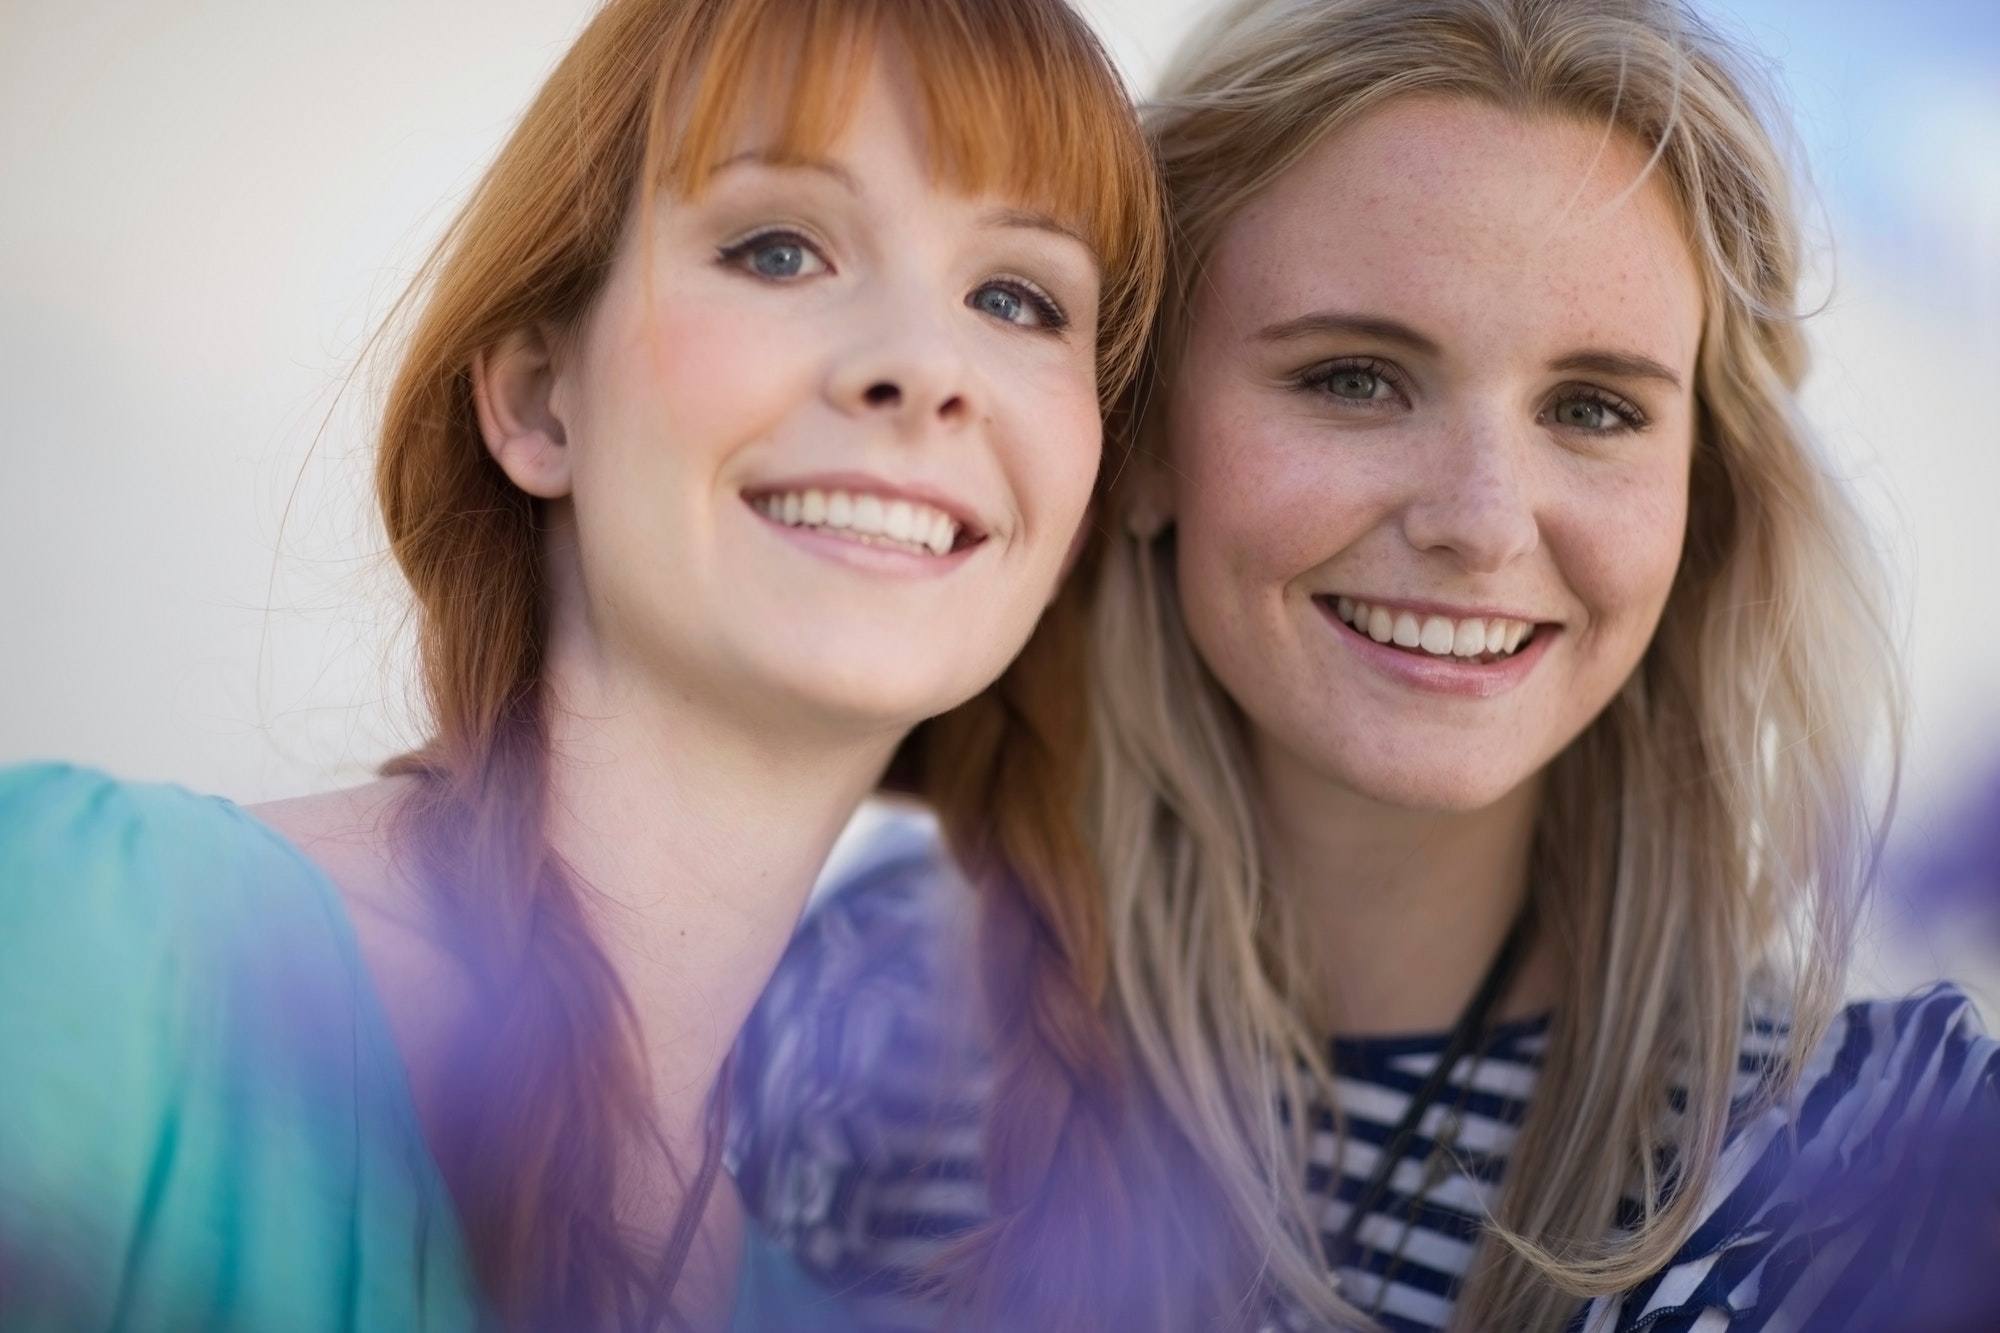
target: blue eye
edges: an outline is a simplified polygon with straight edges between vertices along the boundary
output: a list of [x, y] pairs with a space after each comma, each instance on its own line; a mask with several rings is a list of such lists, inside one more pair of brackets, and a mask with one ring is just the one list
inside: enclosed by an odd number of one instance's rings
[[991, 282], [980, 287], [968, 297], [967, 303], [971, 308], [1006, 323], [1026, 328], [1060, 331], [1067, 326], [1067, 318], [1052, 299], [1023, 280], [1014, 279], [1006, 282]]
[[805, 237], [789, 231], [778, 231], [759, 234], [723, 248], [720, 253], [723, 260], [763, 278], [775, 281], [787, 281], [814, 275], [830, 267]]
[[1026, 305], [1018, 295], [1004, 288], [989, 286], [979, 290], [973, 297], [974, 308], [1007, 322], [1018, 322], [1025, 313]]
[[794, 277], [803, 270], [806, 260], [806, 253], [803, 248], [793, 243], [783, 242], [759, 246], [751, 255], [751, 264], [759, 272], [768, 277]]

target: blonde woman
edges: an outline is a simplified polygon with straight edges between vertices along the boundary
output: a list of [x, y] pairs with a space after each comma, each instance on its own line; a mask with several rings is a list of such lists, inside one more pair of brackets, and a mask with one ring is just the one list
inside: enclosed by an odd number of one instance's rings
[[[1913, 1150], [1935, 1127], [1996, 1126], [1996, 1052], [1956, 991], [1842, 1007], [1852, 920], [1872, 873], [1897, 702], [1868, 540], [1796, 411], [1805, 358], [1798, 230], [1770, 107], [1739, 55], [1674, 0], [1244, 0], [1190, 41], [1151, 114], [1175, 241], [1167, 302], [1099, 547], [1086, 556], [1090, 744], [1073, 801], [1091, 860], [993, 838], [972, 800], [939, 809], [972, 895], [920, 839], [888, 847], [812, 920], [749, 1034], [754, 1112], [738, 1138], [752, 1205], [877, 1326], [958, 1316], [1005, 1329], [1313, 1328], [1615, 1330], [1904, 1327], [1941, 1162]], [[986, 1007], [964, 1002], [976, 952]]]

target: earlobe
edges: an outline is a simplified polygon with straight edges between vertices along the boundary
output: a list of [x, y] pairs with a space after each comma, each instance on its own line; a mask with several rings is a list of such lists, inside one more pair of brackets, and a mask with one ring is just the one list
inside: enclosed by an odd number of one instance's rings
[[547, 500], [570, 494], [572, 458], [565, 425], [558, 413], [555, 392], [557, 378], [550, 340], [541, 329], [524, 329], [513, 332], [475, 356], [471, 368], [474, 405], [485, 446], [507, 477], [526, 494]]
[[1153, 541], [1173, 522], [1174, 502], [1170, 481], [1165, 468], [1157, 461], [1135, 452], [1131, 464], [1131, 472], [1122, 509], [1122, 522], [1127, 532], [1142, 543]]

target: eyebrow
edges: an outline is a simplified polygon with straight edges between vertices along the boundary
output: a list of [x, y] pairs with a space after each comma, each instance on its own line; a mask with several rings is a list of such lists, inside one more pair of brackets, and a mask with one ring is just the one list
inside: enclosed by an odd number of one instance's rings
[[[1316, 312], [1265, 327], [1256, 336], [1261, 342], [1285, 342], [1326, 335], [1358, 336], [1397, 343], [1423, 355], [1439, 356], [1441, 348], [1433, 339], [1398, 321], [1384, 317], [1338, 312]], [[1637, 353], [1588, 348], [1550, 361], [1549, 369], [1560, 372], [1585, 372], [1619, 377], [1657, 380], [1679, 390], [1682, 383], [1680, 376], [1664, 364]]]
[[[737, 165], [760, 165], [776, 169], [804, 169], [828, 176], [856, 196], [865, 193], [859, 179], [848, 169], [836, 162], [822, 158], [782, 159], [765, 152], [752, 150], [739, 153], [716, 164], [708, 173], [711, 177]], [[1076, 242], [1102, 263], [1096, 248], [1079, 230], [1060, 221], [1048, 213], [1018, 208], [997, 208], [983, 215], [980, 220], [982, 226], [1043, 231]]]
[[1569, 372], [1576, 371], [1620, 377], [1658, 380], [1678, 390], [1681, 386], [1682, 380], [1673, 370], [1652, 359], [1635, 353], [1593, 349], [1570, 354], [1550, 362], [1551, 370]]
[[1043, 231], [1076, 242], [1096, 257], [1096, 247], [1076, 228], [1066, 224], [1049, 214], [1037, 211], [1014, 208], [997, 208], [986, 213], [980, 219], [982, 226]]
[[1421, 354], [1435, 356], [1441, 351], [1436, 342], [1412, 328], [1397, 321], [1383, 317], [1337, 312], [1315, 312], [1294, 319], [1267, 326], [1255, 334], [1259, 341], [1280, 343], [1327, 335], [1359, 336], [1397, 343]]
[[760, 165], [778, 170], [797, 169], [812, 171], [829, 177], [853, 194], [863, 193], [859, 179], [845, 167], [828, 159], [818, 158], [781, 158], [767, 152], [752, 150], [736, 154], [715, 164], [707, 174], [712, 177], [732, 167], [740, 165]]

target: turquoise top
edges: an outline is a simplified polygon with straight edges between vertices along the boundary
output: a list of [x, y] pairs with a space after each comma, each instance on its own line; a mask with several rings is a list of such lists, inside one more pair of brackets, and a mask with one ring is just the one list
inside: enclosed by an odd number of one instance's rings
[[[423, 1137], [400, 1057], [337, 891], [302, 852], [230, 803], [172, 787], [128, 784], [72, 767], [40, 765], [0, 770], [0, 1326], [12, 1331], [186, 1329], [301, 1333], [454, 1332], [480, 1327], [483, 1312], [448, 1192]], [[802, 1273], [752, 1232], [732, 1328], [738, 1333], [840, 1327]]]

